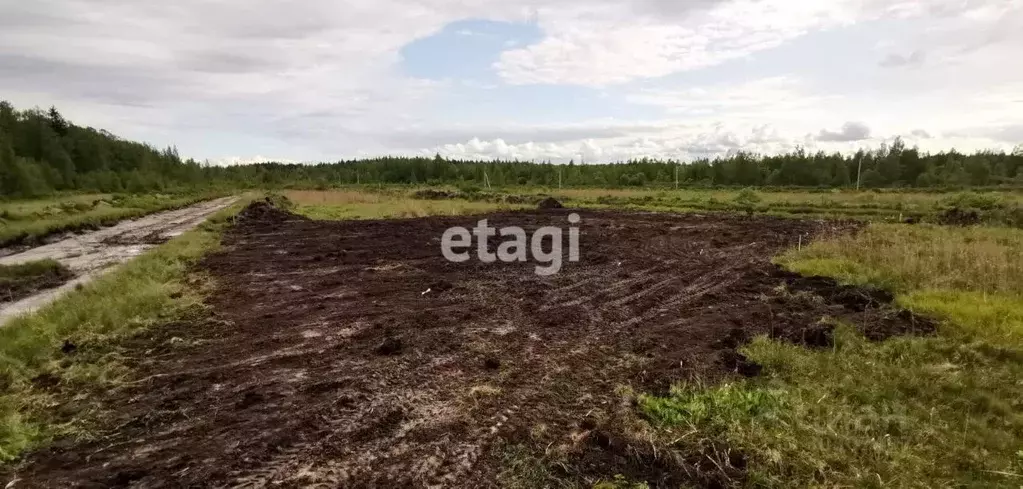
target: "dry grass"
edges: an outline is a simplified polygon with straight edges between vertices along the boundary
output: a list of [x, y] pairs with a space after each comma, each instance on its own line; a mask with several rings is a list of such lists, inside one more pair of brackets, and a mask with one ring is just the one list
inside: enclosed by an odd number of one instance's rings
[[375, 193], [357, 190], [330, 190], [326, 191], [314, 190], [293, 190], [285, 193], [286, 197], [298, 205], [321, 206], [326, 206], [360, 204], [378, 204], [390, 200], [389, 196], [379, 193]]
[[347, 219], [369, 219], [412, 218], [439, 215], [466, 215], [507, 210], [521, 209], [529, 206], [500, 203], [476, 202], [458, 199], [446, 200], [424, 200], [407, 197], [404, 193], [375, 193], [353, 190], [336, 190], [334, 191], [294, 191], [286, 193], [287, 197], [297, 204], [296, 212], [314, 219], [334, 220]]
[[1006, 228], [982, 227], [956, 228], [930, 225], [872, 224], [860, 233], [816, 243], [798, 252], [790, 252], [779, 260], [784, 263], [800, 261], [799, 269], [841, 278], [850, 282], [878, 284], [897, 291], [926, 289], [951, 290], [1018, 295], [1023, 294], [1023, 230]]

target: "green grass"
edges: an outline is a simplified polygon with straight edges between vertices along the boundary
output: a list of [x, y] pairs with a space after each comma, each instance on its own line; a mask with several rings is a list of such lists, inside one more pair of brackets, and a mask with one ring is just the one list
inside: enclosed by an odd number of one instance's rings
[[0, 285], [6, 282], [10, 282], [17, 281], [66, 270], [66, 267], [55, 260], [51, 259], [44, 259], [30, 262], [12, 265], [0, 265]]
[[0, 203], [0, 247], [37, 243], [44, 237], [54, 234], [94, 229], [115, 224], [123, 220], [136, 218], [156, 212], [188, 206], [198, 202], [220, 196], [220, 194], [210, 193], [206, 194], [162, 194], [126, 195], [94, 194], [35, 200]]
[[[180, 236], [59, 299], [35, 313], [13, 319], [0, 328], [0, 461], [11, 460], [27, 449], [41, 445], [57, 436], [87, 436], [91, 413], [89, 405], [91, 393], [118, 384], [129, 372], [113, 347], [117, 340], [133, 335], [153, 325], [173, 320], [202, 306], [202, 291], [185, 283], [187, 269], [202, 256], [219, 246], [220, 233], [229, 217], [240, 209], [241, 203], [217, 214], [198, 228]], [[60, 401], [67, 402], [72, 396], [80, 406], [79, 413], [70, 420], [56, 418], [53, 409]], [[87, 346], [73, 356], [64, 355], [60, 349], [65, 340]], [[39, 387], [39, 378], [57, 384], [57, 390]]]
[[[910, 309], [942, 319], [937, 336], [896, 338], [880, 343], [869, 342], [850, 327], [839, 325], [834, 347], [823, 352], [760, 337], [742, 351], [765, 368], [760, 378], [708, 388], [680, 386], [668, 397], [640, 397], [640, 409], [669, 439], [686, 434], [692, 439], [720, 440], [749, 457], [749, 479], [743, 484], [754, 487], [1019, 487], [1023, 482], [1023, 343], [1023, 279], [1020, 258], [1023, 231], [993, 228], [954, 228], [873, 224], [859, 234], [821, 242], [779, 257], [780, 264], [804, 274], [832, 275], [845, 282], [883, 286], [897, 292], [897, 300]], [[677, 449], [693, 449], [692, 443]]]

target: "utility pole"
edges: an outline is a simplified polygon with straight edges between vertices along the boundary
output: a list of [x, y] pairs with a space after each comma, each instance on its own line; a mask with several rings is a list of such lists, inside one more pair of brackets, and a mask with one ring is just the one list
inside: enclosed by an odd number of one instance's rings
[[863, 158], [861, 154], [858, 159], [858, 166], [857, 175], [856, 190], [859, 191], [860, 189], [861, 180], [862, 160]]
[[562, 187], [562, 169], [560, 168], [558, 169], [559, 185], [559, 189], [563, 188]]
[[675, 171], [674, 172], [675, 190], [678, 190], [679, 186], [678, 176], [679, 166], [680, 165], [676, 164], [674, 169]]

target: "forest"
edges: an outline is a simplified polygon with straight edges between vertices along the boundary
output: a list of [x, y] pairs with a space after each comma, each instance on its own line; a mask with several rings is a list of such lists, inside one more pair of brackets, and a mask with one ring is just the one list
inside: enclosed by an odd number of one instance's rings
[[763, 155], [741, 152], [718, 158], [681, 161], [643, 159], [601, 164], [559, 164], [512, 161], [469, 161], [430, 157], [387, 157], [313, 164], [264, 163], [223, 167], [180, 157], [175, 147], [159, 149], [145, 143], [124, 140], [105, 130], [79, 126], [65, 119], [56, 108], [19, 110], [7, 101], [0, 102], [0, 196], [7, 198], [34, 197], [69, 191], [124, 192], [136, 193], [217, 187], [243, 188], [290, 187], [322, 188], [355, 184], [463, 184], [501, 186], [631, 187], [680, 185], [687, 186], [757, 186], [843, 188], [859, 186], [866, 188], [958, 188], [970, 186], [1023, 186], [1023, 144], [1010, 153], [991, 151], [963, 154], [954, 150], [932, 154], [908, 146], [899, 138], [872, 150], [862, 150], [851, 154], [812, 152], [801, 149], [781, 155]]

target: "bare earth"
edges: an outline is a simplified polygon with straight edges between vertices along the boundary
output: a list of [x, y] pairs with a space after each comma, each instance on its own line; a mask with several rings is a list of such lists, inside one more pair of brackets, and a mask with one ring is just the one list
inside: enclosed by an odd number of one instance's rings
[[54, 259], [69, 267], [77, 277], [57, 288], [49, 289], [18, 301], [0, 306], [0, 327], [13, 317], [33, 311], [48, 304], [70, 289], [93, 280], [111, 266], [125, 262], [149, 249], [198, 225], [212, 214], [236, 202], [237, 197], [227, 197], [200, 203], [190, 207], [154, 214], [89, 233], [73, 236], [63, 240], [0, 258], [0, 265], [12, 265], [45, 259]]
[[[819, 348], [831, 345], [831, 327], [819, 321], [824, 316], [844, 319], [872, 339], [933, 332], [933, 323], [892, 307], [890, 295], [787, 273], [770, 263], [770, 257], [807, 236], [853, 231], [855, 224], [830, 222], [582, 210], [581, 261], [546, 279], [533, 274], [533, 264], [449, 263], [440, 256], [440, 236], [450, 225], [471, 226], [479, 216], [379, 221], [318, 222], [253, 204], [224, 236], [223, 248], [200, 264], [219, 286], [209, 299], [214, 316], [183, 321], [156, 329], [124, 346], [140, 380], [106, 393], [111, 430], [91, 441], [62, 440], [25, 458], [0, 481], [18, 479], [16, 488], [87, 487], [368, 487], [421, 487], [582, 486], [622, 474], [655, 487], [721, 487], [742, 479], [745, 463], [741, 453], [730, 454], [727, 466], [709, 466], [704, 457], [686, 460], [632, 436], [633, 410], [616, 391], [625, 385], [638, 392], [663, 392], [673, 383], [693, 379], [708, 383], [735, 376], [756, 376], [761, 369], [735, 349], [758, 334]], [[568, 210], [488, 214], [494, 226], [518, 225], [528, 230], [566, 223]], [[529, 460], [546, 460], [547, 473], [530, 472]]]

